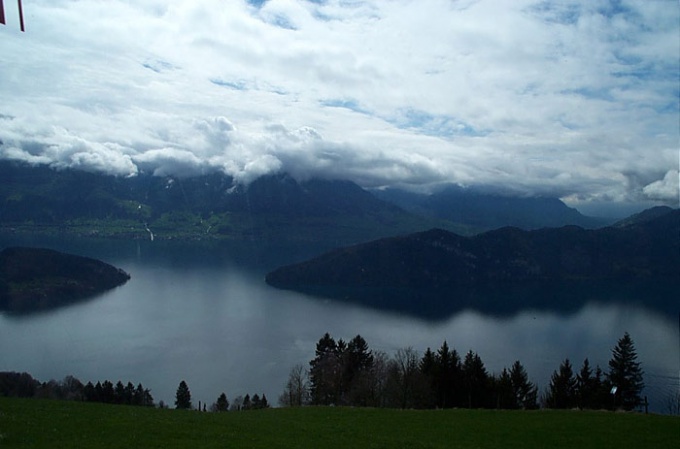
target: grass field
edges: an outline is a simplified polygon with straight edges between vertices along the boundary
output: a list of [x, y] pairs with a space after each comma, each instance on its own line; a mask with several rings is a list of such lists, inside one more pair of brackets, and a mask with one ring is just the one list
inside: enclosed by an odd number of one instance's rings
[[218, 414], [45, 400], [0, 398], [0, 448], [261, 448], [545, 448], [680, 448], [680, 418], [676, 417], [605, 412], [452, 410], [440, 411], [412, 411], [340, 408], [275, 409]]

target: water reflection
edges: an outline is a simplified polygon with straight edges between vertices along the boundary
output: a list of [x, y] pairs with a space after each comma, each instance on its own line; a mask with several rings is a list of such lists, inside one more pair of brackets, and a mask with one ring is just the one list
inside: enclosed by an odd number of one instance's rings
[[365, 305], [381, 310], [398, 312], [431, 321], [445, 320], [464, 310], [471, 309], [493, 316], [511, 316], [528, 309], [556, 312], [563, 315], [575, 313], [590, 303], [629, 305], [655, 310], [663, 314], [673, 315], [679, 312], [676, 296], [680, 288], [680, 280], [630, 280], [582, 281], [507, 283], [450, 289], [422, 288], [415, 290], [360, 287], [356, 288], [336, 287], [302, 286], [297, 290], [312, 296]]

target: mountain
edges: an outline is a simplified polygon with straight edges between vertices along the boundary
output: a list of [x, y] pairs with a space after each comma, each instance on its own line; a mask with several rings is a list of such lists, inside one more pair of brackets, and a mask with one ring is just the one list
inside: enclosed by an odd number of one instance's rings
[[56, 307], [60, 305], [90, 297], [123, 284], [131, 277], [121, 270], [98, 260], [59, 252], [47, 249], [37, 248], [11, 247], [0, 250], [0, 311], [27, 312]]
[[374, 194], [379, 198], [392, 203], [410, 212], [465, 225], [478, 230], [489, 230], [507, 226], [513, 226], [525, 229], [537, 229], [545, 227], [556, 227], [568, 225], [575, 225], [587, 228], [594, 228], [604, 226], [610, 223], [601, 219], [584, 216], [575, 209], [569, 207], [557, 198], [539, 197], [516, 197], [478, 191], [453, 185], [450, 185], [439, 191], [431, 194], [422, 194], [396, 189], [375, 190]]
[[[268, 274], [265, 281], [272, 286], [389, 307], [392, 300], [398, 308], [439, 307], [441, 302], [456, 302], [457, 307], [473, 305], [481, 296], [479, 290], [503, 295], [514, 289], [545, 289], [546, 299], [564, 289], [576, 290], [575, 285], [599, 281], [618, 284], [661, 281], [680, 282], [680, 211], [672, 210], [655, 218], [625, 226], [588, 230], [574, 226], [527, 231], [508, 227], [469, 237], [438, 229], [392, 238], [388, 238], [336, 250], [302, 263], [282, 267]], [[558, 286], [557, 292], [551, 287]]]
[[86, 235], [109, 236], [132, 238], [182, 238], [187, 239], [232, 238], [282, 239], [320, 241], [332, 241], [338, 244], [347, 244], [426, 229], [435, 225], [456, 229], [453, 224], [417, 216], [379, 199], [350, 181], [312, 179], [301, 183], [284, 174], [264, 176], [245, 186], [239, 185], [230, 177], [219, 172], [187, 178], [153, 176], [146, 174], [125, 178], [73, 170], [56, 171], [44, 166], [33, 167], [5, 161], [0, 164], [0, 224], [6, 229], [46, 232], [73, 232]]
[[650, 208], [619, 221], [612, 225], [619, 228], [640, 225], [656, 219], [672, 212], [674, 210], [667, 206], [659, 206]]

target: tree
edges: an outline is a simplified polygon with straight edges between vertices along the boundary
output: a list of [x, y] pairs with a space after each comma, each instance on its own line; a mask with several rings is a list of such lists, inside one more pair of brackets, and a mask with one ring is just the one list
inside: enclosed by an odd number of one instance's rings
[[383, 407], [386, 405], [387, 395], [387, 389], [389, 372], [390, 358], [384, 351], [373, 351], [373, 362], [367, 381], [368, 388], [370, 391], [370, 399], [367, 405], [374, 407]]
[[517, 408], [517, 405], [512, 383], [512, 380], [508, 371], [505, 367], [500, 376], [494, 379], [494, 389], [496, 396], [496, 408], [503, 409], [512, 409]]
[[428, 387], [428, 393], [425, 399], [426, 407], [430, 408], [433, 407], [441, 402], [437, 396], [439, 376], [438, 378], [437, 360], [434, 353], [428, 346], [419, 363], [419, 369]]
[[423, 406], [423, 393], [426, 389], [426, 380], [419, 368], [419, 356], [416, 350], [411, 347], [398, 349], [394, 359], [389, 362], [387, 386], [388, 392], [387, 405], [402, 408], [418, 408]]
[[116, 384], [114, 392], [114, 402], [117, 404], [125, 404], [126, 390], [124, 384], [119, 380]]
[[574, 376], [572, 366], [569, 359], [565, 359], [561, 364], [558, 371], [553, 372], [546, 399], [546, 404], [549, 408], [566, 409], [574, 407], [577, 402], [577, 397], [576, 393], [577, 381]]
[[188, 386], [186, 382], [182, 380], [179, 385], [176, 392], [176, 396], [175, 405], [176, 409], [192, 409], [191, 394]]
[[345, 351], [342, 355], [341, 360], [343, 367], [343, 377], [341, 387], [341, 402], [345, 404], [357, 406], [366, 406], [371, 401], [370, 392], [370, 373], [373, 366], [374, 358], [366, 341], [359, 334], [349, 342]]
[[342, 379], [342, 365], [340, 356], [346, 345], [341, 341], [340, 349], [338, 344], [327, 332], [318, 342], [316, 348], [315, 358], [310, 361], [310, 369], [309, 373], [310, 383], [310, 388], [312, 403], [318, 405], [329, 405], [338, 403], [340, 386]]
[[536, 386], [528, 380], [528, 375], [525, 369], [517, 359], [512, 366], [510, 372], [510, 376], [517, 407], [524, 409], [534, 409], [538, 407], [537, 402], [538, 390]]
[[462, 374], [463, 384], [467, 398], [467, 403], [463, 404], [469, 408], [478, 408], [487, 406], [489, 403], [489, 375], [479, 355], [470, 350], [466, 355], [462, 364]]
[[619, 339], [617, 344], [612, 350], [612, 357], [609, 362], [609, 371], [607, 378], [614, 396], [614, 405], [625, 410], [631, 410], [641, 404], [641, 392], [644, 387], [643, 376], [643, 371], [639, 362], [637, 362], [637, 355], [633, 341], [628, 332], [625, 332], [623, 337]]
[[265, 394], [263, 392], [263, 394], [260, 401], [260, 408], [263, 409], [269, 408], [270, 406]]
[[115, 392], [113, 383], [109, 380], [105, 380], [101, 386], [101, 395], [100, 395], [102, 402], [107, 403], [115, 403]]
[[602, 378], [602, 371], [598, 365], [594, 374], [588, 359], [586, 358], [576, 378], [577, 402], [578, 407], [582, 409], [596, 409], [605, 408], [606, 397], [605, 392], [606, 386], [603, 385]]
[[308, 374], [303, 365], [297, 363], [291, 370], [285, 387], [283, 392], [279, 398], [279, 403], [281, 406], [296, 407], [302, 406], [308, 404], [310, 396], [309, 391]]
[[230, 408], [231, 411], [238, 411], [242, 410], [242, 407], [244, 400], [243, 396], [237, 396], [232, 402]]
[[229, 402], [225, 393], [224, 392], [220, 394], [220, 395], [215, 403], [211, 408], [212, 411], [219, 412], [225, 412], [229, 410]]
[[436, 388], [435, 393], [437, 397], [437, 406], [444, 408], [452, 407], [456, 405], [456, 389], [461, 380], [461, 362], [460, 357], [455, 349], [450, 350], [445, 340], [435, 356], [435, 386]]
[[251, 398], [249, 394], [246, 394], [244, 398], [241, 406], [241, 410], [249, 410], [251, 409], [253, 404], [252, 403]]

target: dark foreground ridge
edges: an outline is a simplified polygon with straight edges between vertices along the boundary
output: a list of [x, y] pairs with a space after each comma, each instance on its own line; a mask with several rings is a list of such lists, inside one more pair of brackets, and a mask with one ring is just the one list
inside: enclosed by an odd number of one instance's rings
[[13, 247], [0, 250], [0, 310], [23, 313], [47, 309], [90, 297], [123, 284], [130, 278], [129, 273], [98, 260], [40, 248]]
[[[464, 237], [439, 229], [393, 238], [383, 239], [330, 252], [305, 262], [280, 268], [268, 274], [265, 281], [276, 287], [290, 289], [405, 311], [418, 310], [426, 314], [429, 306], [435, 315], [444, 308], [457, 309], [469, 306], [484, 310], [484, 297], [497, 308], [499, 301], [505, 302], [509, 312], [513, 310], [513, 302], [529, 297], [530, 290], [544, 291], [545, 300], [576, 307], [575, 302], [587, 299], [561, 297], [566, 293], [587, 289], [593, 291], [593, 284], [602, 284], [602, 291], [611, 291], [612, 284], [623, 287], [637, 286], [637, 290], [677, 282], [680, 278], [680, 211], [669, 209], [665, 213], [651, 219], [635, 220], [621, 226], [590, 230], [574, 226], [527, 231], [514, 228], [505, 228], [471, 237]], [[538, 304], [520, 304], [524, 306], [542, 306]]]

